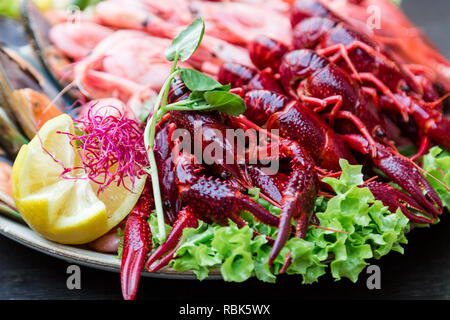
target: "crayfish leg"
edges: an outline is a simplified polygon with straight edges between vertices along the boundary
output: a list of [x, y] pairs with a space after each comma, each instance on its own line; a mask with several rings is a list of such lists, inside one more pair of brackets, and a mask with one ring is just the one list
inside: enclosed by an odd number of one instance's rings
[[267, 211], [258, 204], [245, 195], [239, 193], [237, 199], [238, 203], [238, 207], [240, 210], [244, 210], [252, 213], [255, 218], [264, 223], [270, 226], [278, 226], [280, 222], [279, 218], [272, 214]]
[[349, 57], [348, 53], [348, 49], [342, 44], [336, 44], [338, 45], [331, 46], [327, 48], [318, 50], [318, 54], [327, 56], [328, 55], [337, 52], [337, 55], [331, 58], [330, 61], [334, 63], [340, 58], [343, 58], [350, 69], [352, 73], [359, 83], [360, 82], [361, 82], [358, 71]]
[[414, 161], [418, 159], [424, 155], [428, 152], [431, 146], [431, 142], [428, 136], [422, 136], [420, 139], [419, 147], [419, 151], [409, 159], [411, 159], [411, 161]]
[[359, 79], [372, 83], [377, 88], [385, 95], [391, 99], [393, 100], [394, 104], [396, 107], [398, 112], [402, 117], [404, 121], [408, 121], [409, 119], [409, 115], [407, 110], [407, 106], [403, 105], [386, 85], [374, 75], [371, 73], [360, 73], [359, 75]]

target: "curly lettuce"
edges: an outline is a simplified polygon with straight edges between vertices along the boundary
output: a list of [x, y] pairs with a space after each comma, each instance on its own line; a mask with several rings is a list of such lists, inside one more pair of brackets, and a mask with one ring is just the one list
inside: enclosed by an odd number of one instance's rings
[[442, 200], [444, 206], [448, 209], [450, 209], [450, 193], [448, 189], [450, 185], [450, 152], [441, 148], [436, 146], [431, 149], [423, 158], [423, 169], [427, 171], [431, 176], [426, 177], [429, 182], [436, 191]]
[[[361, 172], [362, 166], [350, 166], [347, 161], [341, 160], [342, 175], [339, 179], [326, 177], [323, 181], [329, 184], [337, 194], [328, 201], [326, 210], [316, 214], [320, 222], [321, 229], [310, 229], [306, 239], [314, 243], [316, 255], [322, 260], [332, 257], [330, 267], [333, 277], [337, 280], [345, 277], [356, 283], [359, 274], [368, 264], [366, 260], [372, 258], [378, 259], [385, 255], [392, 250], [404, 253], [401, 244], [407, 243], [405, 234], [409, 229], [409, 220], [398, 210], [393, 214], [379, 201], [375, 200], [369, 189], [365, 187], [360, 187], [363, 183], [363, 178]], [[330, 231], [325, 229], [338, 230], [341, 232]]]

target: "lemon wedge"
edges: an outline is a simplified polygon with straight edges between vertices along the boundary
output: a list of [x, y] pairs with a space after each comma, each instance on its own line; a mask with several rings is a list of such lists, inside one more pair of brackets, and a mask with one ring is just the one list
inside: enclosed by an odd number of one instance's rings
[[[136, 179], [132, 193], [122, 186], [112, 184], [97, 196], [98, 185], [82, 176], [77, 176], [73, 173], [66, 174], [65, 178], [61, 177], [63, 167], [71, 168], [80, 166], [81, 160], [78, 154], [70, 142], [70, 137], [60, 132], [74, 133], [74, 126], [71, 117], [65, 114], [49, 120], [40, 130], [38, 134], [29, 144], [22, 147], [15, 161], [12, 172], [12, 186], [13, 196], [18, 210], [29, 226], [43, 237], [62, 244], [81, 244], [93, 241], [109, 231], [125, 218], [135, 205], [143, 189], [146, 178]], [[130, 180], [124, 182], [131, 186]]]

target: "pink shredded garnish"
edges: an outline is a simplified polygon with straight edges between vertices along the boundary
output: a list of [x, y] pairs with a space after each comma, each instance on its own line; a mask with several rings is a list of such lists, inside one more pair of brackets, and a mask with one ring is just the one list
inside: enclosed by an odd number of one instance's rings
[[[117, 183], [117, 186], [122, 185], [131, 192], [137, 178], [145, 174], [143, 168], [148, 167], [148, 159], [144, 144], [144, 131], [140, 124], [137, 120], [131, 119], [121, 112], [118, 108], [108, 105], [95, 108], [95, 104], [92, 104], [85, 116], [74, 121], [76, 127], [81, 133], [73, 134], [65, 132], [57, 132], [70, 136], [72, 146], [75, 146], [81, 158], [83, 166], [69, 169], [72, 171], [82, 169], [86, 172], [87, 178], [99, 185], [98, 194], [101, 192], [113, 182]], [[129, 178], [132, 184], [131, 188], [125, 184], [125, 178]], [[112, 113], [105, 110], [102, 113], [103, 108], [112, 108], [117, 112]], [[64, 172], [67, 173], [68, 169], [64, 167]]]

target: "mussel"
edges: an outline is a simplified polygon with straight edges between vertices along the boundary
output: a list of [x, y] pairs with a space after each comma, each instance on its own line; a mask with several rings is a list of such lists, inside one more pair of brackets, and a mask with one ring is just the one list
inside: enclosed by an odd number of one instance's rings
[[0, 33], [0, 43], [12, 47], [21, 47], [27, 45], [28, 43], [25, 31], [23, 24], [19, 21], [4, 17], [0, 17], [0, 30], [3, 30]]
[[5, 110], [0, 106], [0, 147], [4, 149], [6, 154], [11, 157], [17, 154], [19, 150], [22, 145], [28, 142], [28, 141], [20, 132]]
[[0, 47], [0, 132], [2, 133], [0, 137], [0, 145], [10, 157], [14, 157], [21, 145], [27, 142], [27, 138], [29, 139], [33, 138], [38, 128], [49, 119], [60, 114], [62, 110], [50, 101], [49, 97], [57, 96], [57, 92], [34, 67], [14, 51], [8, 48]]

